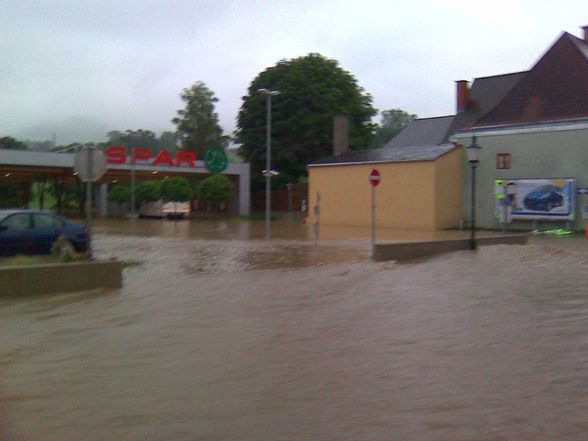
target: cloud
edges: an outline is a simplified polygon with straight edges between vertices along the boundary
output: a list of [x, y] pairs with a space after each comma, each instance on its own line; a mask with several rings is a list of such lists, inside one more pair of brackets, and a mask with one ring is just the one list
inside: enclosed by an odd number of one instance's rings
[[380, 110], [399, 108], [424, 116], [442, 115], [454, 111], [454, 81], [528, 69], [562, 30], [574, 31], [583, 2], [568, 1], [565, 8], [542, 2], [496, 0], [490, 8], [486, 2], [416, 0], [404, 3], [384, 1], [362, 2], [341, 0], [303, 1], [226, 1], [134, 0], [130, 1], [28, 0], [4, 0], [0, 19], [0, 133], [23, 139], [50, 139], [55, 131], [60, 142], [102, 140], [108, 131], [143, 128], [158, 131], [174, 129], [170, 121], [182, 104], [179, 94], [196, 81], [204, 81], [219, 99], [217, 109], [221, 124], [228, 135], [234, 130], [236, 116], [249, 84], [258, 73], [279, 61], [317, 52], [339, 61], [341, 66], [355, 76]]

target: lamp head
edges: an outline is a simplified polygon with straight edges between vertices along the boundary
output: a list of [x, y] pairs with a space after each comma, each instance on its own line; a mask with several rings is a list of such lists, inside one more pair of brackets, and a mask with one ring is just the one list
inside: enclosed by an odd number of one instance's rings
[[280, 94], [280, 91], [278, 90], [270, 90], [265, 88], [261, 88], [257, 90], [257, 92], [267, 97], [269, 96], [270, 97], [276, 96]]
[[269, 177], [270, 178], [278, 176], [281, 173], [275, 170], [269, 170], [264, 169], [262, 172], [262, 175], [267, 178]]
[[470, 164], [475, 165], [479, 162], [480, 156], [481, 147], [477, 144], [475, 135], [472, 139], [472, 142], [470, 146], [466, 148], [467, 156], [470, 163]]

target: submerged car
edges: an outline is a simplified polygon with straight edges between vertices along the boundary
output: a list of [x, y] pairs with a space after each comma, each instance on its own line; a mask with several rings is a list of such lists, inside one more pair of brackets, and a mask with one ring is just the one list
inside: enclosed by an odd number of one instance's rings
[[13, 209], [9, 210], [0, 210], [0, 256], [12, 256], [22, 254], [28, 255], [45, 254], [50, 254], [53, 244], [62, 236], [62, 245], [78, 253], [86, 252], [88, 248], [88, 229], [84, 226], [71, 222], [64, 218], [46, 211], [22, 209]]
[[556, 207], [562, 206], [563, 202], [563, 196], [559, 192], [560, 188], [554, 185], [546, 184], [548, 185], [543, 185], [536, 188], [525, 196], [523, 203], [524, 207], [530, 210], [539, 211], [550, 211]]

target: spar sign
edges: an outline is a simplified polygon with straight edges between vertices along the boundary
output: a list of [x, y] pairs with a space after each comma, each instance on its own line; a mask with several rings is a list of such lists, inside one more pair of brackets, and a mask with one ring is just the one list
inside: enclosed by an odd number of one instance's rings
[[[136, 164], [137, 162], [146, 163], [153, 166], [165, 166], [176, 167], [187, 166], [193, 168], [195, 167], [196, 153], [191, 151], [183, 150], [177, 152], [174, 157], [167, 150], [162, 150], [154, 157], [150, 149], [139, 147], [135, 147], [131, 149], [130, 160], [130, 164]], [[213, 173], [219, 173], [225, 170], [228, 165], [228, 159], [223, 147], [216, 147], [207, 150], [204, 156], [204, 163], [206, 168]], [[108, 164], [126, 164], [128, 159], [126, 147], [121, 146], [109, 146], [105, 151]]]
[[[177, 151], [175, 159], [165, 150], [161, 150], [156, 157], [151, 160], [152, 156], [151, 150], [139, 147], [135, 147], [131, 149], [130, 162], [134, 164], [138, 161], [150, 161], [150, 164], [154, 166], [159, 165], [164, 165], [180, 167], [184, 163], [190, 167], [195, 167], [194, 161], [196, 160], [196, 156], [195, 152], [187, 151]], [[122, 164], [127, 163], [126, 148], [122, 146], [111, 146], [105, 149], [108, 164]]]

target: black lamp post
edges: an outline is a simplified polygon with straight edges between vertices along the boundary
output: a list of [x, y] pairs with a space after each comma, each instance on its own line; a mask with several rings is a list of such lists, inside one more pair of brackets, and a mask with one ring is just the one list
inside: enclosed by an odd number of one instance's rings
[[470, 239], [469, 246], [471, 250], [476, 250], [475, 231], [475, 170], [480, 158], [480, 153], [481, 147], [477, 145], [475, 135], [472, 139], [472, 142], [470, 146], [466, 148], [467, 153], [468, 161], [471, 165], [471, 216], [470, 235]]

